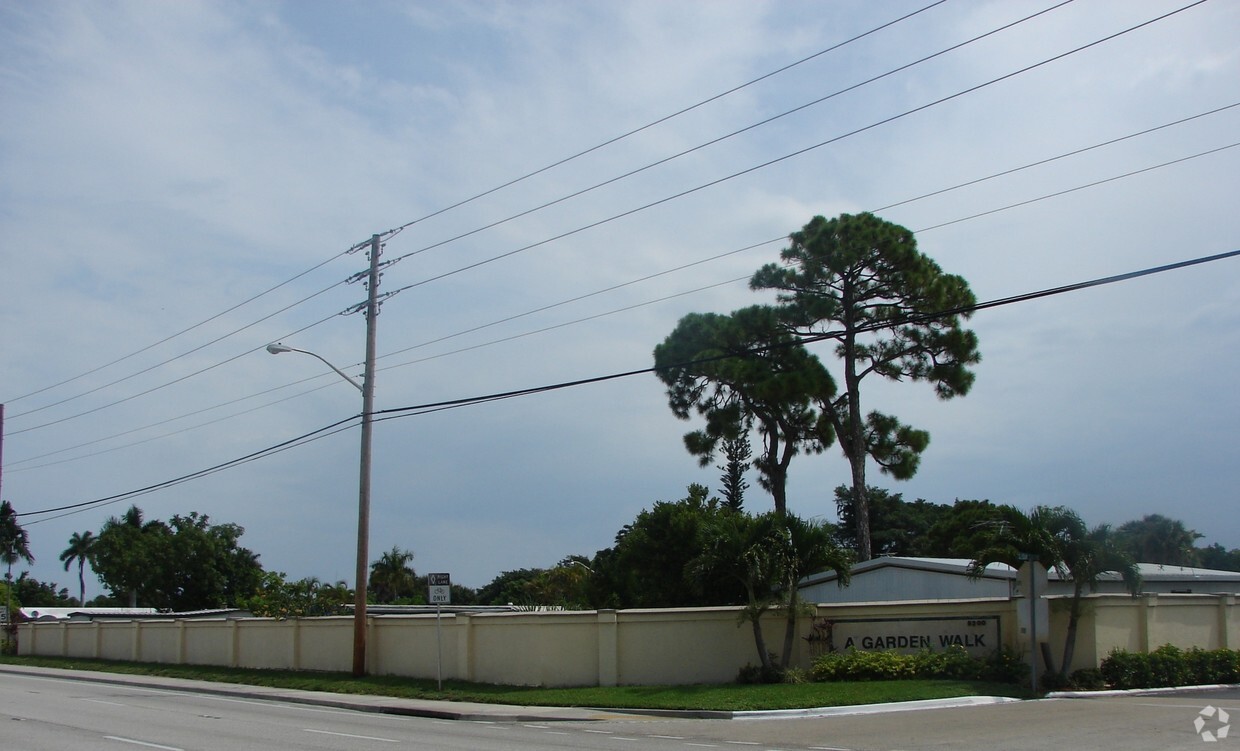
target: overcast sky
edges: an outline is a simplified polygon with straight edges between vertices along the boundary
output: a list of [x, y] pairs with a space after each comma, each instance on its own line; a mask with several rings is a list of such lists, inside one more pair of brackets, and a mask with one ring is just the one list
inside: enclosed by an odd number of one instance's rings
[[[417, 406], [643, 369], [681, 316], [767, 302], [744, 281], [811, 217], [869, 210], [916, 232], [920, 248], [987, 301], [1240, 249], [1240, 3], [1212, 0], [1101, 42], [1191, 3], [1144, 0], [881, 2], [38, 2], [0, 0], [0, 402], [6, 403], [2, 493], [23, 515], [37, 560], [32, 575], [78, 589], [56, 559], [74, 531], [94, 530], [135, 503], [152, 519], [196, 511], [246, 527], [243, 541], [270, 571], [352, 582], [356, 532], [359, 428], [148, 494], [46, 515], [37, 512], [118, 496], [242, 457], [360, 413], [360, 394], [312, 357], [263, 351], [270, 341], [313, 351], [355, 375], [366, 350], [364, 317], [336, 315], [366, 298], [362, 285], [342, 283], [367, 264], [352, 246], [382, 233], [385, 298], [378, 321], [377, 409]], [[971, 319], [984, 358], [969, 396], [941, 403], [925, 383], [869, 387], [864, 402], [932, 433], [917, 477], [899, 483], [870, 468], [870, 481], [912, 499], [1070, 505], [1093, 524], [1165, 513], [1228, 548], [1240, 547], [1237, 369], [1240, 364], [1240, 257], [980, 312]], [[371, 558], [394, 546], [413, 549], [418, 572], [449, 571], [456, 582], [479, 587], [503, 570], [551, 566], [568, 554], [594, 555], [646, 506], [683, 497], [689, 482], [718, 487], [718, 469], [698, 467], [680, 439], [698, 425], [674, 419], [659, 380], [648, 374], [376, 423]], [[850, 476], [836, 448], [791, 464], [789, 509], [833, 522], [833, 490]], [[752, 476], [747, 508], [772, 507]], [[1069, 156], [1065, 155], [1186, 119], [1190, 120]], [[814, 345], [832, 370], [839, 370], [828, 345]]]

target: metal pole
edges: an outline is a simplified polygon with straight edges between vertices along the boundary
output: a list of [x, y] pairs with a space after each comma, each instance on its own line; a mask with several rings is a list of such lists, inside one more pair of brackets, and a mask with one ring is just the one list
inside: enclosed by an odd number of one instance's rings
[[368, 549], [371, 473], [372, 420], [376, 355], [377, 293], [379, 282], [380, 237], [376, 234], [371, 238], [367, 301], [365, 310], [367, 335], [365, 367], [363, 382], [363, 401], [359, 490], [357, 554], [354, 626], [353, 675], [359, 677], [367, 673], [366, 649], [367, 633], [367, 601]]
[[1036, 589], [1037, 568], [1038, 563], [1036, 559], [1028, 562], [1030, 582], [1029, 590], [1030, 608], [1031, 652], [1031, 690], [1036, 697], [1038, 689], [1038, 672], [1037, 663], [1039, 656], [1038, 651], [1037, 622]]

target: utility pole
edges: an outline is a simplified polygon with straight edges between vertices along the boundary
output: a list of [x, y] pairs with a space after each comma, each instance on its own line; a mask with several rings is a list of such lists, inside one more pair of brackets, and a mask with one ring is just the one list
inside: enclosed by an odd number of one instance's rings
[[358, 530], [355, 587], [354, 638], [352, 673], [359, 678], [367, 673], [366, 645], [367, 641], [367, 611], [368, 547], [371, 482], [371, 455], [378, 303], [380, 236], [376, 234], [371, 237], [365, 311], [367, 335], [363, 385], [363, 402], [359, 483]]

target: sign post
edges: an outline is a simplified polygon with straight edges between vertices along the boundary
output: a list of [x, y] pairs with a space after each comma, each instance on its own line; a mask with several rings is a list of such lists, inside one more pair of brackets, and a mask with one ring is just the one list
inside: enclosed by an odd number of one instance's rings
[[428, 601], [436, 606], [437, 669], [438, 690], [442, 692], [442, 647], [441, 624], [441, 606], [451, 602], [451, 585], [449, 573], [430, 573], [428, 577]]

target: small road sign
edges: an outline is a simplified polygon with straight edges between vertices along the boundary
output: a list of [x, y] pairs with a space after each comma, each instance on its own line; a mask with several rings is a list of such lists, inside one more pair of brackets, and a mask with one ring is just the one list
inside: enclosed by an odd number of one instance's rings
[[429, 593], [428, 598], [429, 604], [441, 605], [444, 604], [450, 604], [450, 573], [430, 573], [428, 577]]

